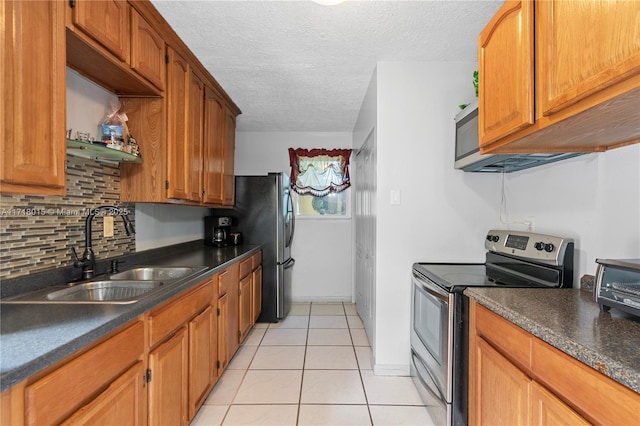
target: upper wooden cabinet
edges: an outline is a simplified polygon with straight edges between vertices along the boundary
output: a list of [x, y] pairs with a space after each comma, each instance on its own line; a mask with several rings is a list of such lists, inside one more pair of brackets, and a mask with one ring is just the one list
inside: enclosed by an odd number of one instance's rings
[[131, 67], [161, 90], [164, 90], [166, 77], [166, 50], [165, 43], [161, 36], [153, 28], [135, 9], [131, 9]]
[[203, 135], [204, 85], [201, 79], [192, 71], [189, 88], [188, 127], [188, 163], [187, 167], [189, 175], [189, 193], [188, 200], [198, 202], [202, 201], [202, 171]]
[[216, 204], [221, 205], [223, 202], [223, 175], [224, 155], [225, 127], [226, 109], [222, 101], [214, 91], [209, 87], [205, 87], [204, 114], [203, 155], [203, 187], [204, 191], [203, 198], [203, 203]]
[[2, 24], [1, 38], [0, 89], [3, 98], [0, 113], [0, 191], [8, 193], [63, 195], [66, 191], [65, 161], [66, 157], [65, 132], [65, 96], [66, 92], [65, 59], [64, 4], [59, 2], [3, 1], [0, 5]]
[[539, 115], [547, 116], [556, 112], [639, 72], [640, 68], [640, 42], [638, 22], [640, 18], [640, 4], [637, 0], [617, 1], [572, 1], [552, 0], [536, 2], [536, 19], [538, 30], [537, 54], [539, 102]]
[[533, 60], [534, 50], [533, 39], [534, 29], [533, 20], [534, 14], [532, 1], [507, 1], [480, 34], [479, 41], [479, 120], [479, 135], [481, 146], [526, 127], [534, 123], [534, 73]]
[[72, 3], [73, 11], [73, 24], [100, 44], [122, 61], [129, 62], [130, 42], [129, 11], [129, 6], [126, 0], [76, 0]]
[[225, 131], [226, 137], [223, 142], [223, 153], [224, 157], [223, 172], [223, 205], [228, 206], [233, 206], [235, 202], [235, 182], [234, 167], [235, 145], [236, 114], [229, 109], [226, 109], [226, 120]]
[[506, 2], [479, 36], [479, 133], [481, 153], [592, 152], [639, 142], [640, 134], [637, 124], [640, 120], [640, 40], [637, 36], [637, 21], [640, 17], [640, 2], [633, 0], [615, 0], [604, 2], [596, 0], [561, 1], [555, 0], [541, 1], [524, 0]]
[[188, 97], [191, 80], [191, 74], [188, 62], [172, 49], [168, 49], [169, 62], [168, 67], [168, 83], [166, 103], [167, 107], [167, 190], [167, 198], [187, 200], [189, 196], [189, 164], [188, 111], [189, 106]]
[[[66, 65], [109, 91], [119, 95], [129, 116], [128, 127], [140, 145], [144, 164], [122, 164], [121, 200], [135, 202], [175, 202], [187, 204], [219, 206], [233, 204], [233, 147], [235, 135], [235, 117], [241, 112], [148, 0], [102, 0], [55, 1], [3, 1], [0, 5], [2, 24], [1, 42], [0, 85], [5, 107], [0, 109], [0, 192], [7, 193], [61, 195], [65, 193], [66, 125]], [[204, 99], [205, 86], [215, 94], [217, 105], [209, 101], [207, 121], [210, 131], [205, 134]]]

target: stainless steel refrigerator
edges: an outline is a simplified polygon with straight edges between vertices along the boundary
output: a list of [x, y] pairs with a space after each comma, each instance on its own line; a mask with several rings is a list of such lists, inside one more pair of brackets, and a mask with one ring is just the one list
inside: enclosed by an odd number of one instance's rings
[[232, 231], [242, 232], [243, 243], [262, 245], [263, 278], [262, 289], [262, 309], [258, 322], [273, 322], [285, 318], [289, 311], [291, 303], [292, 279], [292, 271], [295, 261], [291, 256], [291, 248], [295, 227], [295, 219], [288, 175], [284, 173], [270, 173], [265, 176], [235, 176], [235, 206], [232, 210], [224, 209], [213, 209], [212, 214], [216, 216], [229, 216], [233, 218]]

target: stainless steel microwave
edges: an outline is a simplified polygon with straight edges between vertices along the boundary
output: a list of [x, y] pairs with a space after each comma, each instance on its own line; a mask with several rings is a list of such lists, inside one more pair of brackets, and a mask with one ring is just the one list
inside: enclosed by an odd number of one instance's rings
[[558, 161], [577, 156], [583, 153], [563, 153], [541, 154], [537, 153], [527, 154], [480, 154], [479, 149], [478, 124], [478, 104], [477, 99], [456, 115], [455, 120], [456, 135], [455, 140], [455, 159], [454, 168], [469, 172], [503, 172], [508, 173]]

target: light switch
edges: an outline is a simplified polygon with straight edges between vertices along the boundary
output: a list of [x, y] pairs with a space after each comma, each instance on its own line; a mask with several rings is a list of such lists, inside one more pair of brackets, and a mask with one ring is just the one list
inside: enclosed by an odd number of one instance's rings
[[112, 237], [114, 234], [114, 220], [113, 216], [104, 216], [103, 221], [103, 231], [104, 237]]
[[401, 191], [397, 189], [392, 189], [390, 193], [390, 204], [393, 205], [400, 205], [401, 203]]

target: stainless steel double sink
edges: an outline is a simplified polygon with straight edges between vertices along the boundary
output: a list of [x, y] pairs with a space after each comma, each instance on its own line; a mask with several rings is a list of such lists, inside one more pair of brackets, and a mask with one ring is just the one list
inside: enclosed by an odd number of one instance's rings
[[50, 304], [54, 303], [67, 304], [131, 304], [185, 280], [191, 276], [203, 271], [207, 267], [179, 267], [145, 266], [113, 274], [107, 279], [101, 277], [87, 282], [66, 284], [66, 286], [55, 286], [2, 300], [2, 303], [20, 303], [24, 304], [31, 303]]

